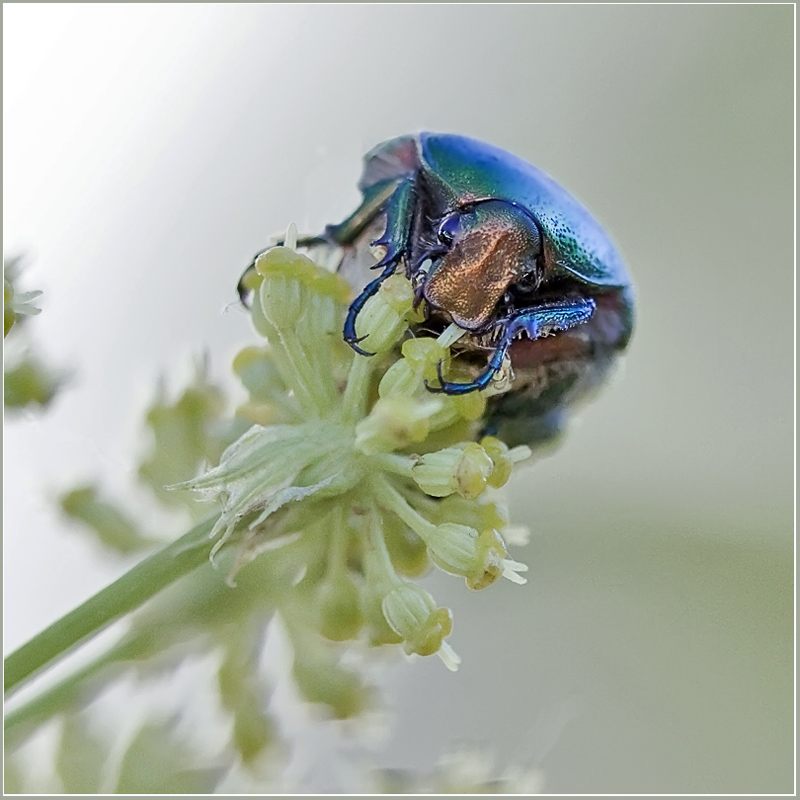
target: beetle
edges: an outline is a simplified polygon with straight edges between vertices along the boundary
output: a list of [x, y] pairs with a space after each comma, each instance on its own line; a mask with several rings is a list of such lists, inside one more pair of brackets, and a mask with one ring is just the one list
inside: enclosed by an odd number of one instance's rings
[[[484, 432], [498, 434], [508, 443], [542, 444], [556, 437], [563, 427], [566, 409], [601, 383], [632, 335], [634, 302], [631, 284], [619, 253], [601, 226], [577, 200], [538, 168], [497, 147], [464, 136], [423, 132], [390, 139], [367, 153], [359, 185], [363, 202], [342, 223], [327, 226], [323, 235], [302, 240], [303, 245], [329, 244], [343, 248], [340, 269], [359, 291], [347, 314], [342, 337], [357, 352], [368, 356], [368, 342], [357, 334], [357, 318], [365, 304], [393, 272], [402, 268], [414, 287], [418, 304], [425, 302], [427, 330], [453, 322], [466, 332], [457, 345], [473, 379], [463, 382], [447, 381], [439, 370], [439, 384], [427, 386], [431, 391], [457, 395], [486, 388], [510, 360], [513, 379], [510, 391], [489, 398]], [[355, 276], [367, 245], [383, 247], [382, 257], [370, 267], [381, 272], [370, 280]]]

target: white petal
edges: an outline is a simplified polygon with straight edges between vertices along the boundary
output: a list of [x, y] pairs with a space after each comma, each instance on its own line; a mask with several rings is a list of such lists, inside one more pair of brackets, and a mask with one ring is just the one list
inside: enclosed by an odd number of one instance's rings
[[503, 577], [514, 583], [521, 585], [527, 583], [527, 579], [518, 574], [520, 572], [527, 571], [529, 566], [509, 559], [503, 559]]
[[437, 654], [449, 671], [456, 672], [461, 661], [461, 659], [447, 642], [442, 642]]

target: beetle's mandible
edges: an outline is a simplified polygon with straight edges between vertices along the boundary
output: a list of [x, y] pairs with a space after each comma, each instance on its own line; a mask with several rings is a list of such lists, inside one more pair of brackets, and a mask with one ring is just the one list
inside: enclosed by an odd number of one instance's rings
[[[358, 315], [366, 302], [395, 270], [404, 269], [426, 311], [426, 329], [454, 323], [467, 333], [458, 343], [462, 361], [470, 364], [472, 380], [452, 383], [443, 378], [430, 390], [458, 394], [487, 388], [508, 357], [514, 375], [510, 391], [490, 397], [484, 431], [497, 434], [509, 444], [525, 443], [535, 446], [553, 439], [562, 430], [566, 409], [600, 384], [630, 339], [633, 326], [633, 296], [627, 272], [613, 243], [590, 213], [550, 177], [516, 156], [488, 144], [458, 135], [422, 133], [398, 137], [377, 146], [367, 154], [359, 186], [363, 199], [358, 208], [340, 224], [328, 226], [321, 236], [302, 241], [307, 246], [331, 244], [343, 248], [340, 269], [359, 292], [349, 309], [342, 335], [354, 350], [368, 356], [369, 341], [357, 336]], [[383, 257], [370, 267], [381, 271], [369, 281], [363, 277], [363, 251], [370, 244], [384, 247]]]

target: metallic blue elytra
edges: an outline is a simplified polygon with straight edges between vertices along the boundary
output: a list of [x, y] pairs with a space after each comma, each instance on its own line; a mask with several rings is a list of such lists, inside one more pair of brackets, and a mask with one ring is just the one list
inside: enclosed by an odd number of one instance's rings
[[[368, 356], [368, 341], [357, 335], [357, 317], [366, 302], [396, 269], [404, 269], [426, 311], [425, 329], [436, 331], [453, 322], [468, 333], [458, 341], [458, 359], [472, 379], [453, 383], [441, 375], [431, 390], [458, 395], [487, 387], [509, 358], [513, 377], [510, 391], [490, 397], [485, 432], [498, 434], [509, 443], [539, 444], [554, 438], [562, 428], [567, 408], [599, 386], [630, 339], [633, 326], [633, 294], [622, 259], [602, 227], [577, 200], [538, 168], [492, 145], [458, 135], [422, 133], [398, 137], [377, 146], [366, 155], [361, 181], [362, 203], [346, 220], [302, 244], [336, 244], [344, 250], [340, 270], [360, 292], [350, 307], [342, 335], [355, 351]], [[370, 245], [383, 245], [386, 254], [369, 268], [381, 270], [377, 278], [364, 278], [364, 255]]]

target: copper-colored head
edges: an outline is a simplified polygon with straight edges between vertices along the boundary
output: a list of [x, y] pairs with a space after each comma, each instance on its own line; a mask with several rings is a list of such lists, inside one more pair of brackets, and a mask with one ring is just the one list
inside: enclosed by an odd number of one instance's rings
[[456, 324], [468, 330], [479, 330], [490, 321], [497, 303], [511, 284], [526, 276], [536, 280], [536, 261], [541, 249], [539, 231], [530, 216], [511, 204], [500, 200], [492, 200], [477, 205], [468, 210], [457, 211], [445, 218], [439, 227], [439, 238], [451, 246], [448, 252], [434, 263], [424, 282], [424, 297], [431, 305], [448, 313]]

